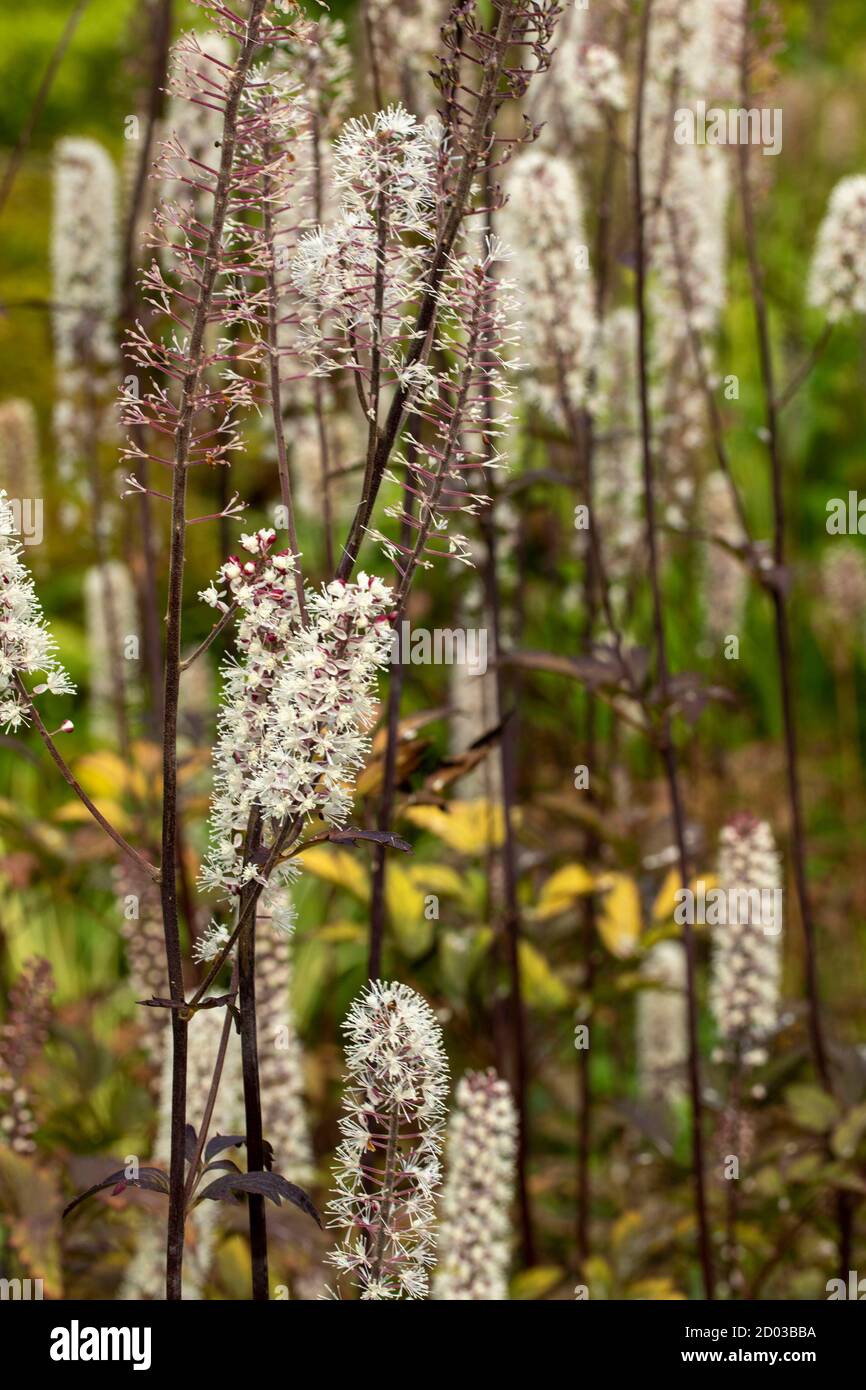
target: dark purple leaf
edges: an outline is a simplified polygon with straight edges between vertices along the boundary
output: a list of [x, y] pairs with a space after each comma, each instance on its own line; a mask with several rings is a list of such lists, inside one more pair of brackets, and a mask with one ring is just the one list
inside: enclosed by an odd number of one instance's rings
[[336, 843], [358, 843], [362, 841], [368, 841], [408, 853], [412, 853], [412, 846], [404, 839], [393, 832], [374, 830], [364, 830], [350, 827], [344, 830], [331, 832], [328, 836], [329, 841]]
[[169, 1178], [165, 1172], [157, 1168], [148, 1167], [139, 1169], [138, 1178], [129, 1178], [122, 1169], [113, 1173], [72, 1200], [64, 1209], [63, 1214], [64, 1218], [83, 1202], [100, 1191], [113, 1187], [116, 1192], [122, 1192], [128, 1185], [169, 1195]]
[[196, 1204], [201, 1200], [233, 1201], [238, 1200], [239, 1195], [253, 1193], [266, 1197], [277, 1205], [284, 1199], [295, 1205], [311, 1217], [321, 1228], [322, 1223], [317, 1209], [305, 1191], [279, 1174], [268, 1172], [248, 1172], [218, 1178], [205, 1189], [197, 1199]]

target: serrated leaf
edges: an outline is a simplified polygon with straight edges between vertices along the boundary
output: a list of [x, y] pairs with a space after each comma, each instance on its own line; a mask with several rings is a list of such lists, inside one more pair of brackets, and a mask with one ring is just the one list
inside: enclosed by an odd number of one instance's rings
[[318, 1211], [306, 1192], [277, 1173], [269, 1172], [249, 1172], [229, 1175], [218, 1179], [201, 1192], [193, 1206], [204, 1200], [236, 1200], [238, 1195], [258, 1194], [280, 1205], [282, 1200], [287, 1200], [310, 1216], [321, 1229], [322, 1223]]
[[167, 1196], [169, 1192], [169, 1177], [162, 1169], [146, 1167], [139, 1169], [137, 1178], [128, 1178], [124, 1170], [116, 1171], [75, 1198], [65, 1207], [62, 1214], [64, 1218], [90, 1197], [101, 1191], [111, 1187], [119, 1193], [127, 1187], [136, 1187], [160, 1193]]

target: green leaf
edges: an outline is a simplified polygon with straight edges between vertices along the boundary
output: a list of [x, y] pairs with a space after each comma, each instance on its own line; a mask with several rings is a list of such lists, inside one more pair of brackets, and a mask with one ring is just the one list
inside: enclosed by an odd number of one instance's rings
[[834, 1129], [831, 1141], [832, 1148], [837, 1157], [844, 1159], [852, 1158], [855, 1154], [866, 1129], [866, 1101], [853, 1108], [848, 1112]]
[[806, 1084], [798, 1084], [790, 1086], [785, 1094], [789, 1111], [795, 1123], [800, 1127], [814, 1133], [823, 1133], [830, 1130], [839, 1117], [838, 1105], [833, 1098], [817, 1086]]

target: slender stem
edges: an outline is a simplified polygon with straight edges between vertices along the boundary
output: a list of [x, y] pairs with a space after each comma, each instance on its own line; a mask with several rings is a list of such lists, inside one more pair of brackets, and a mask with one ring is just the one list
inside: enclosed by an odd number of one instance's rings
[[110, 823], [98, 809], [77, 780], [61, 754], [44, 724], [33, 700], [17, 673], [13, 676], [16, 688], [28, 706], [29, 712], [37, 731], [64, 779], [95, 820], [121, 850], [137, 864], [154, 882], [159, 883], [161, 878], [160, 870], [144, 858]]
[[[810, 1042], [816, 1071], [826, 1091], [833, 1092], [822, 1025], [817, 966], [816, 934], [812, 906], [806, 878], [807, 855], [799, 769], [795, 706], [793, 692], [793, 666], [785, 585], [778, 581], [771, 589], [780, 680], [789, 807], [793, 846], [794, 874], [804, 940]], [[749, 145], [738, 145], [738, 170], [746, 248], [756, 327], [765, 407], [766, 438], [770, 464], [774, 527], [773, 554], [777, 575], [785, 564], [786, 521], [783, 472], [779, 434], [778, 409], [767, 307], [759, 257], [749, 169]], [[740, 71], [742, 101], [750, 100], [749, 53], [749, 24], [744, 21]]]
[[[264, 236], [269, 253], [267, 275], [267, 309], [269, 388], [272, 421], [277, 450], [278, 472], [282, 504], [285, 514], [290, 549], [295, 562], [294, 578], [301, 619], [306, 624], [306, 609], [295, 518], [293, 494], [285, 437], [279, 364], [278, 318], [278, 295], [275, 266], [275, 238], [270, 176], [266, 172], [263, 177], [262, 211]], [[271, 154], [270, 147], [266, 144], [264, 152], [264, 161], [267, 168]]]
[[385, 1244], [393, 1199], [393, 1194], [396, 1178], [395, 1163], [396, 1157], [399, 1119], [396, 1107], [390, 1117], [385, 1163], [385, 1168], [379, 1202], [378, 1226], [371, 1270], [370, 1280], [373, 1284], [378, 1281], [381, 1271], [385, 1248]]
[[[171, 36], [173, 0], [155, 0], [151, 69], [145, 125], [123, 237], [121, 316], [125, 337], [134, 326], [136, 317], [135, 290], [137, 256], [136, 233], [150, 165], [155, 134], [164, 109], [166, 77]], [[131, 428], [132, 440], [141, 448], [138, 473], [142, 488], [138, 499], [142, 568], [138, 589], [149, 691], [145, 717], [152, 736], [157, 740], [162, 724], [162, 671], [156, 545], [151, 494], [148, 489], [150, 465], [144, 440], [145, 430], [137, 424]], [[135, 376], [138, 369], [136, 363], [126, 354], [124, 371]]]
[[[187, 1180], [184, 1195], [185, 1208], [188, 1208], [197, 1180], [198, 1170], [206, 1144], [209, 1128], [216, 1103], [234, 1018], [231, 1010], [226, 1008], [223, 1025], [212, 1077], [200, 1126], [193, 1158], [189, 1165]], [[237, 966], [234, 967], [230, 992], [233, 998], [236, 994], [238, 983]]]
[[181, 674], [189, 669], [199, 657], [205, 653], [215, 640], [227, 627], [239, 607], [236, 600], [226, 610], [220, 619], [212, 628], [209, 634], [187, 658], [180, 662], [180, 668]]
[[[165, 868], [161, 884], [163, 917], [171, 1001], [179, 1005], [185, 1000], [175, 870], [177, 855], [177, 733], [184, 559], [185, 555], [187, 474], [197, 388], [201, 374], [204, 338], [218, 268], [235, 154], [238, 107], [256, 45], [265, 0], [252, 0], [245, 37], [227, 89], [219, 167], [209, 231], [188, 347], [189, 367], [184, 377], [177, 421], [171, 507], [171, 530], [164, 685], [162, 861]], [[179, 1007], [172, 1011], [173, 1044], [170, 1185], [167, 1247], [167, 1299], [181, 1299], [184, 1228], [187, 1021]]]
[[[655, 486], [647, 366], [648, 354], [646, 300], [645, 204], [644, 200], [642, 151], [644, 100], [646, 84], [648, 42], [653, 0], [646, 0], [642, 15], [632, 160], [636, 245], [636, 291], [638, 322], [638, 375], [648, 568], [652, 596], [653, 620], [661, 709], [659, 735], [660, 751], [668, 785], [682, 886], [689, 883], [684, 816], [676, 751], [672, 736], [669, 703], [669, 668], [660, 581], [655, 508]], [[713, 1299], [714, 1285], [704, 1167], [703, 1121], [697, 1023], [696, 949], [692, 927], [687, 922], [683, 928], [687, 989], [688, 1070], [692, 1118], [692, 1155], [700, 1256], [705, 1296]]]
[[[247, 1171], [264, 1172], [264, 1151], [257, 1039], [255, 972], [256, 895], [239, 936], [237, 964], [241, 1026], [241, 1041], [247, 1159]], [[264, 1196], [250, 1192], [248, 1196], [248, 1207], [253, 1301], [269, 1301], [267, 1230]], [[260, 823], [257, 813], [252, 812], [247, 837], [247, 858], [261, 843]]]

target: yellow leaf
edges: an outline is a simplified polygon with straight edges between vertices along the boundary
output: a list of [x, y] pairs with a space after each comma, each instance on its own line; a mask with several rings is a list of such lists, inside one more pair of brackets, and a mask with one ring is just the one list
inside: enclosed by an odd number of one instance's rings
[[417, 959], [431, 949], [436, 924], [425, 917], [425, 896], [412, 880], [408, 872], [401, 865], [390, 862], [386, 868], [385, 891], [387, 910], [393, 933], [402, 952], [411, 960]]
[[651, 1277], [639, 1281], [629, 1286], [628, 1293], [630, 1298], [639, 1301], [678, 1301], [685, 1300], [685, 1295], [677, 1290], [668, 1277]]
[[602, 940], [609, 951], [618, 958], [625, 959], [634, 952], [641, 930], [640, 898], [636, 884], [627, 875], [620, 873], [610, 873], [599, 880], [598, 886], [604, 894], [597, 917], [597, 926]]
[[521, 982], [527, 1005], [531, 1008], [551, 1011], [565, 1007], [569, 1002], [569, 993], [539, 950], [531, 942], [521, 941], [519, 947], [519, 963]]
[[[77, 798], [60, 807], [54, 814], [54, 819], [61, 822], [95, 824], [90, 811]], [[113, 801], [94, 796], [92, 799], [100, 812], [111, 824], [116, 829], [122, 832], [128, 829], [128, 817], [121, 806]]]
[[[656, 923], [666, 922], [673, 918], [674, 911], [678, 904], [678, 895], [681, 890], [682, 879], [678, 869], [672, 868], [668, 872], [654, 902], [652, 912], [653, 918]], [[717, 878], [713, 875], [702, 875], [701, 880], [707, 893], [717, 885]], [[696, 892], [698, 879], [691, 879], [690, 887], [692, 892]]]
[[369, 897], [369, 875], [358, 857], [345, 850], [322, 845], [312, 847], [299, 855], [298, 860], [302, 867], [325, 881], [347, 889], [365, 902]]
[[622, 1213], [614, 1223], [611, 1232], [611, 1241], [614, 1248], [624, 1244], [642, 1225], [642, 1217], [639, 1211], [631, 1209]]
[[678, 900], [677, 896], [681, 890], [682, 879], [679, 870], [672, 868], [667, 873], [653, 904], [652, 913], [654, 921], [665, 922], [672, 917]]
[[558, 1266], [534, 1266], [515, 1275], [511, 1282], [510, 1295], [512, 1300], [527, 1301], [542, 1299], [558, 1285], [563, 1276], [563, 1271]]
[[461, 897], [465, 891], [465, 885], [459, 874], [449, 866], [440, 864], [418, 863], [411, 866], [407, 871], [411, 880], [418, 888], [428, 890], [435, 893], [451, 894]]
[[595, 876], [580, 864], [566, 865], [553, 874], [543, 885], [535, 915], [540, 920], [546, 920], [558, 915], [572, 906], [576, 898], [592, 892], [596, 885]]
[[349, 941], [356, 941], [366, 939], [367, 929], [363, 924], [352, 922], [348, 920], [340, 920], [321, 927], [315, 932], [315, 936], [322, 941], [337, 943]]
[[483, 799], [451, 802], [446, 809], [433, 806], [415, 806], [406, 810], [406, 817], [411, 823], [434, 834], [455, 851], [472, 856], [480, 855], [490, 848], [498, 848], [504, 840], [504, 818], [502, 806]]

